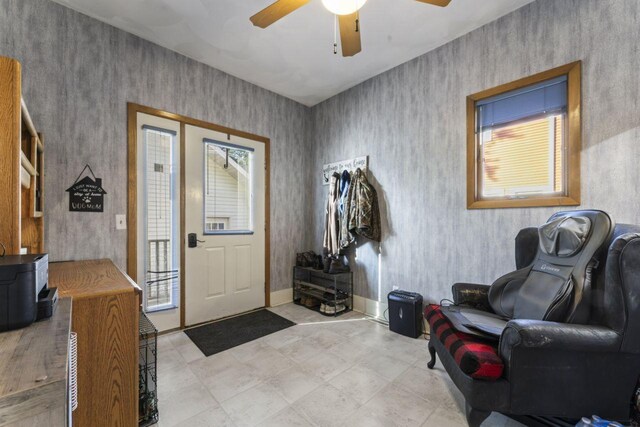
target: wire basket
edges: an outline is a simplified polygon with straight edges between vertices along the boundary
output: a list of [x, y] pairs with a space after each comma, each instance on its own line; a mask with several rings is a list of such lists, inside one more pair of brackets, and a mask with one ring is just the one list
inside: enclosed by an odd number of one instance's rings
[[139, 426], [148, 426], [158, 422], [157, 376], [157, 330], [145, 314], [141, 311], [139, 323]]

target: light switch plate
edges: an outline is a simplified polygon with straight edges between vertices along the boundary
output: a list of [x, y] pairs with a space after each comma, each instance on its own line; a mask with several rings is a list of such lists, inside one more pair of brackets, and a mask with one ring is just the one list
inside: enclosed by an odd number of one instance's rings
[[116, 215], [116, 229], [119, 230], [126, 230], [126, 215], [122, 214], [118, 214], [120, 215]]

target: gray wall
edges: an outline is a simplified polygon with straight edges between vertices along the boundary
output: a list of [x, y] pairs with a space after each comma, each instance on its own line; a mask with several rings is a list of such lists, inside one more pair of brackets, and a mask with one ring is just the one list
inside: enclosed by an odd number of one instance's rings
[[[513, 268], [513, 237], [521, 227], [542, 223], [556, 208], [470, 211], [465, 209], [465, 96], [481, 90], [579, 59], [583, 60], [583, 123], [582, 182], [583, 206], [609, 210], [619, 222], [640, 222], [640, 201], [635, 193], [640, 176], [637, 165], [640, 153], [640, 54], [636, 46], [640, 36], [640, 2], [633, 0], [540, 0], [427, 54], [376, 77], [309, 110], [293, 102], [58, 5], [42, 0], [0, 0], [0, 55], [17, 57], [23, 64], [24, 95], [36, 123], [46, 137], [47, 246], [54, 260], [111, 257], [122, 267], [125, 263], [126, 232], [115, 231], [115, 213], [126, 213], [126, 101], [132, 101], [269, 137], [272, 141], [272, 289], [288, 288], [294, 253], [312, 244], [320, 250], [326, 187], [321, 186], [318, 171], [323, 163], [367, 154], [381, 199], [384, 240], [380, 246], [363, 241], [358, 247], [355, 264], [358, 295], [381, 299], [395, 285], [420, 292], [432, 302], [448, 296], [452, 281], [488, 282]], [[107, 190], [105, 214], [69, 213], [65, 190], [87, 162], [91, 164]]]
[[[583, 60], [583, 104], [582, 207], [606, 209], [620, 222], [640, 223], [640, 201], [638, 197], [640, 146], [640, 2], [633, 0], [540, 0], [427, 54], [376, 77], [313, 108], [313, 129], [308, 130], [315, 143], [314, 172], [318, 172], [322, 164], [362, 155], [369, 155], [372, 174], [379, 189], [383, 216], [383, 241], [381, 247], [365, 242], [357, 249], [356, 272], [356, 293], [372, 299], [383, 298], [393, 285], [420, 292], [431, 302], [450, 297], [450, 285], [456, 281], [489, 282], [514, 268], [513, 239], [520, 228], [543, 223], [557, 208], [466, 211], [465, 99], [469, 94], [577, 60]], [[318, 173], [314, 173], [314, 227], [318, 246], [321, 241], [325, 187], [321, 186]]]
[[[0, 55], [14, 57], [22, 63], [23, 94], [36, 125], [45, 135], [46, 155], [46, 245], [53, 260], [82, 259], [108, 257], [124, 268], [126, 256], [126, 231], [115, 231], [115, 215], [126, 213], [127, 144], [126, 137], [126, 102], [134, 102], [204, 120], [271, 138], [271, 267], [272, 291], [290, 287], [290, 267], [295, 258], [295, 252], [305, 248], [305, 221], [308, 215], [309, 196], [295, 187], [304, 185], [306, 171], [310, 162], [305, 130], [310, 115], [306, 107], [66, 8], [45, 0], [0, 0]], [[87, 162], [91, 165], [107, 192], [104, 214], [68, 212], [67, 189]]]

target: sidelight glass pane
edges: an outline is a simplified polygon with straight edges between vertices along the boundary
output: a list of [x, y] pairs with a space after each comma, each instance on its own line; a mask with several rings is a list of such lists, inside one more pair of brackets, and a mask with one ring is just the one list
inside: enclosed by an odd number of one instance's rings
[[144, 299], [146, 312], [156, 311], [176, 307], [179, 284], [179, 256], [178, 221], [179, 217], [178, 184], [178, 165], [176, 159], [177, 148], [175, 135], [173, 132], [147, 126], [143, 126], [145, 155], [145, 197], [146, 223], [145, 274]]
[[204, 143], [205, 156], [204, 175], [204, 221], [203, 228], [204, 234], [232, 234], [252, 232], [252, 210], [251, 175], [253, 160], [253, 149], [206, 139]]

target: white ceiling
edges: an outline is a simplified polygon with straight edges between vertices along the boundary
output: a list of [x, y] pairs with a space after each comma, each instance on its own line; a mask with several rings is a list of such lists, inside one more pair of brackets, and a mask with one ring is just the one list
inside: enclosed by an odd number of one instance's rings
[[54, 0], [57, 2], [119, 28], [306, 105], [312, 106], [378, 74], [436, 48], [533, 1], [529, 0], [453, 0], [447, 8], [441, 8], [411, 0], [369, 0], [361, 10], [360, 16], [363, 51], [350, 59], [333, 54], [334, 16], [322, 6], [321, 0], [314, 0], [266, 29], [255, 28], [249, 21], [249, 17], [276, 0]]

